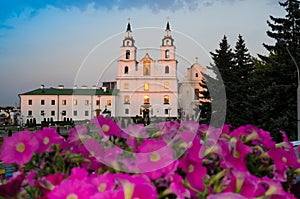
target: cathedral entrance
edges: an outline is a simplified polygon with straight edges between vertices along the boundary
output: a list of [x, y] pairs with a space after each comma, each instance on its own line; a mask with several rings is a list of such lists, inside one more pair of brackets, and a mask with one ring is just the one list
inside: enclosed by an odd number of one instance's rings
[[142, 115], [144, 122], [145, 125], [149, 125], [150, 123], [150, 106], [151, 108], [150, 102], [150, 98], [147, 94], [145, 97], [144, 95], [144, 104], [142, 105], [141, 106]]
[[149, 125], [150, 123], [150, 113], [149, 115], [150, 110], [147, 108], [146, 107], [143, 111], [143, 115], [144, 123], [145, 124]]

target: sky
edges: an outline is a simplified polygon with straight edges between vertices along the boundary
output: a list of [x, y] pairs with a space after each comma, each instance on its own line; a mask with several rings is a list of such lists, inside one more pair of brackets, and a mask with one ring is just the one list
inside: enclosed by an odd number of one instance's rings
[[117, 62], [121, 54], [120, 48], [125, 32], [129, 17], [135, 42], [138, 49], [137, 54], [138, 60], [144, 57], [147, 51], [153, 59], [159, 59], [159, 46], [164, 35], [167, 19], [169, 19], [178, 61], [178, 76], [180, 80], [186, 73], [186, 69], [192, 65], [198, 56], [198, 62], [204, 67], [212, 63], [209, 52], [213, 52], [217, 49], [222, 38], [226, 34], [230, 46], [234, 48], [238, 35], [242, 34], [251, 55], [256, 57], [260, 54], [266, 55], [267, 51], [263, 48], [262, 43], [271, 44], [275, 42], [266, 36], [266, 32], [270, 28], [266, 25], [270, 15], [277, 17], [284, 17], [285, 13], [283, 9], [276, 0], [163, 0], [101, 0], [97, 1], [83, 0], [78, 1], [72, 0], [46, 0], [42, 1], [28, 0], [2, 0], [0, 4], [0, 106], [10, 106], [19, 105], [19, 94], [38, 88], [42, 85], [46, 87], [56, 87], [60, 85], [71, 88], [75, 85], [79, 86], [84, 85], [91, 87], [95, 85], [100, 86], [102, 81], [114, 81], [116, 76]]

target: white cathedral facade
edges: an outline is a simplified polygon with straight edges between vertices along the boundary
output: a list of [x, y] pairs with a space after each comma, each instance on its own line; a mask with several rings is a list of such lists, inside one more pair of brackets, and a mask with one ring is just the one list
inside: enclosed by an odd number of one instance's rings
[[164, 36], [161, 41], [159, 56], [156, 60], [147, 52], [138, 59], [137, 56], [137, 50], [131, 28], [129, 21], [121, 47], [121, 54], [120, 58], [117, 62], [117, 76], [112, 88], [94, 87], [90, 90], [85, 87], [79, 88], [48, 88], [42, 87], [19, 95], [21, 107], [21, 114], [24, 120], [34, 117], [39, 124], [42, 120], [61, 121], [67, 118], [71, 118], [76, 121], [81, 121], [88, 120], [96, 116], [105, 112], [111, 117], [131, 119], [129, 118], [143, 117], [146, 121], [163, 120], [170, 118], [177, 119], [180, 115], [186, 118], [194, 118], [199, 99], [199, 90], [199, 83], [202, 77], [201, 72], [205, 71], [198, 61], [187, 70], [187, 75], [183, 80], [179, 89], [179, 81], [177, 75], [177, 64], [174, 41], [172, 36], [169, 22], [167, 22]]
[[126, 33], [121, 48], [121, 57], [118, 61], [118, 74], [116, 78], [118, 92], [116, 108], [116, 115], [120, 117], [133, 117], [142, 115], [145, 118], [163, 118], [170, 117], [174, 118], [178, 117], [178, 89], [177, 66], [177, 61], [175, 58], [175, 51], [174, 40], [172, 37], [169, 23], [168, 21], [165, 32], [160, 48], [160, 56], [158, 60], [154, 60], [148, 52], [146, 52], [143, 58], [139, 60], [137, 58], [137, 49], [131, 30], [130, 23], [128, 23]]

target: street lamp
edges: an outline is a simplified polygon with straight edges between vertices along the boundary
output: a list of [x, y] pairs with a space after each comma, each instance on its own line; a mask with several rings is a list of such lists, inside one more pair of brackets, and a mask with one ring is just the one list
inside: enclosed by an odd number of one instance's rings
[[299, 77], [299, 69], [298, 65], [296, 61], [289, 50], [287, 46], [285, 44], [285, 47], [288, 53], [297, 69], [297, 85], [298, 83], [297, 92], [297, 140], [300, 140], [300, 94]]

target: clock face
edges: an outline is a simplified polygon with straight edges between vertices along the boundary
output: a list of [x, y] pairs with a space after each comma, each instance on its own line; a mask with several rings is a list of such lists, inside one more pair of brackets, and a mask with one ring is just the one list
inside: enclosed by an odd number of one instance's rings
[[126, 46], [131, 46], [131, 41], [126, 41]]

